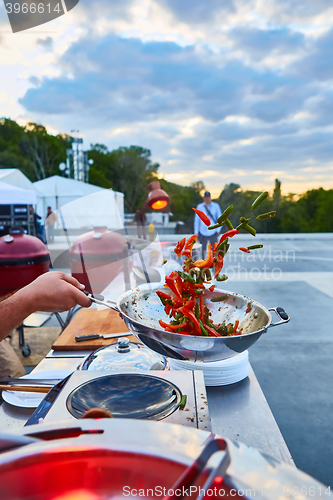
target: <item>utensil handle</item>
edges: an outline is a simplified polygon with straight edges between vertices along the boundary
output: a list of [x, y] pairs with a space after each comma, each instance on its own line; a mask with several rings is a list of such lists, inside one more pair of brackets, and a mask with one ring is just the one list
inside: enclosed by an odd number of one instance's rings
[[93, 335], [89, 335], [77, 336], [75, 337], [75, 341], [78, 342], [91, 340], [95, 340], [101, 337], [97, 334], [91, 334]]
[[280, 319], [281, 320], [275, 323], [272, 322], [269, 326], [270, 327], [279, 326], [277, 325], [288, 323], [290, 320], [290, 318], [286, 312], [282, 307], [276, 307], [272, 308], [269, 308], [268, 310], [273, 312], [274, 311]]
[[0, 385], [0, 391], [13, 391], [26, 392], [47, 393], [51, 390], [53, 386], [20, 386], [16, 385], [12, 386], [6, 385]]
[[105, 300], [104, 296], [99, 294], [90, 294], [89, 292], [85, 291], [83, 291], [91, 301], [97, 304], [105, 306], [110, 308], [118, 312], [120, 312], [119, 311], [115, 302], [109, 300]]

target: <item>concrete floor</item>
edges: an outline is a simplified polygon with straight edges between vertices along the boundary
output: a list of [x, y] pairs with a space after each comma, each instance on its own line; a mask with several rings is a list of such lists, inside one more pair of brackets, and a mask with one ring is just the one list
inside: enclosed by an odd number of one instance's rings
[[[317, 479], [328, 485], [333, 485], [333, 447], [330, 440], [333, 429], [332, 411], [333, 407], [333, 329], [331, 315], [333, 307], [333, 235], [329, 234], [289, 235], [257, 235], [256, 240], [252, 236], [240, 235], [233, 243], [232, 248], [263, 242], [264, 248], [249, 255], [234, 250], [226, 259], [224, 271], [231, 277], [219, 287], [247, 295], [267, 307], [283, 306], [291, 317], [291, 323], [270, 329], [250, 350], [250, 359], [256, 375], [297, 466]], [[169, 241], [178, 241], [182, 235], [174, 235]], [[54, 318], [44, 326], [52, 326]]]

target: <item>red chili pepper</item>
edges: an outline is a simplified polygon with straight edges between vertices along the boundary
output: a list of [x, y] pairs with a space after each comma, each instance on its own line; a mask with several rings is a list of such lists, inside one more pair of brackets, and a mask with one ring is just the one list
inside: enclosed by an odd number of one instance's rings
[[188, 257], [191, 257], [192, 255], [192, 251], [193, 247], [197, 240], [197, 236], [196, 235], [192, 235], [187, 241], [185, 244], [184, 250], [182, 251], [180, 255]]
[[186, 238], [184, 238], [178, 242], [174, 250], [175, 254], [178, 256], [180, 256], [181, 252], [185, 246]]
[[218, 247], [226, 238], [230, 238], [237, 234], [239, 234], [239, 230], [237, 229], [232, 229], [223, 234], [218, 243]]
[[178, 308], [182, 306], [183, 306], [183, 300], [181, 299], [177, 296], [176, 296], [172, 299], [174, 303], [174, 308]]
[[251, 309], [251, 305], [249, 305], [246, 310], [246, 313], [249, 313], [250, 312], [252, 308]]
[[214, 253], [216, 249], [218, 245], [218, 244], [219, 243], [215, 242], [213, 248]]
[[212, 292], [214, 291], [215, 287], [215, 285], [213, 285], [209, 287], [208, 290]]
[[201, 211], [194, 208], [193, 209], [202, 221], [208, 226], [212, 225], [211, 224], [211, 222], [209, 218]]
[[199, 323], [196, 317], [193, 312], [192, 312], [188, 309], [186, 307], [182, 307], [180, 310], [184, 315], [185, 316], [193, 322], [196, 333], [198, 333], [198, 335], [201, 335], [201, 331]]
[[173, 272], [166, 276], [165, 281], [166, 279], [166, 283], [172, 292], [173, 291], [181, 300], [182, 298], [182, 280], [176, 271], [173, 271]]
[[204, 327], [211, 336], [219, 337], [220, 336], [214, 329], [210, 327], [206, 324], [205, 323]]
[[189, 299], [184, 305], [187, 309], [192, 310], [194, 307], [196, 303], [194, 299]]
[[249, 251], [248, 248], [244, 247], [239, 247], [239, 251], [240, 250], [246, 253], [250, 253], [250, 249]]
[[212, 247], [212, 246], [209, 242], [208, 247], [207, 256], [205, 260], [199, 260], [193, 263], [195, 267], [204, 268], [209, 268], [213, 266], [214, 261], [214, 257]]
[[162, 291], [159, 291], [159, 289], [156, 293], [159, 297], [169, 300], [173, 299], [172, 298], [170, 295]]
[[216, 265], [214, 279], [218, 276], [223, 267], [223, 256], [221, 254], [217, 254], [216, 261]]
[[233, 332], [234, 333], [238, 332], [237, 331], [238, 326], [239, 324], [239, 320], [236, 320], [234, 325]]
[[172, 307], [168, 304], [166, 304], [166, 306], [164, 308], [165, 313], [168, 315], [169, 315], [172, 309]]
[[176, 330], [183, 327], [181, 326], [183, 325], [174, 325], [166, 323], [162, 320], [159, 320], [159, 324], [164, 328], [170, 328], [172, 330]]

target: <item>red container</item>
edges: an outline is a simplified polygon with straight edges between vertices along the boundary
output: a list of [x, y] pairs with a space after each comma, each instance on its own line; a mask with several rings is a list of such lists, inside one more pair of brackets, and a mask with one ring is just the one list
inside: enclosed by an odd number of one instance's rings
[[116, 277], [120, 273], [127, 267], [128, 249], [125, 237], [117, 233], [109, 231], [104, 227], [100, 228], [96, 227], [93, 231], [81, 235], [74, 243], [69, 253], [70, 259], [71, 275], [84, 284], [88, 292], [97, 294], [102, 292]]
[[49, 253], [45, 245], [37, 238], [33, 236], [22, 234], [10, 234], [0, 238], [0, 296], [10, 294], [34, 281], [39, 276], [44, 273], [49, 271], [50, 261]]

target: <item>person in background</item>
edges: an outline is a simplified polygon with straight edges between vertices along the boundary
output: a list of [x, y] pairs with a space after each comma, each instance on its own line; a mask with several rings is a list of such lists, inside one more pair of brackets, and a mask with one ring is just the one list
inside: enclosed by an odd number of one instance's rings
[[[202, 245], [202, 258], [204, 258], [207, 243], [211, 243], [212, 247], [216, 241], [217, 243], [220, 230], [218, 229], [208, 230], [208, 226], [201, 221], [197, 214], [195, 214], [194, 225], [194, 231], [197, 236], [198, 240]], [[218, 203], [212, 201], [210, 192], [206, 191], [203, 197], [203, 203], [198, 204], [196, 208], [201, 211], [208, 216], [211, 222], [211, 225], [216, 224], [217, 218], [222, 214], [221, 209]]]
[[0, 378], [10, 377], [19, 377], [25, 375], [25, 370], [14, 350], [6, 339], [29, 315], [37, 311], [54, 312], [60, 312], [68, 310], [78, 304], [84, 307], [90, 307], [91, 301], [82, 291], [85, 287], [74, 278], [62, 272], [47, 272], [39, 277], [28, 285], [0, 302]]
[[33, 208], [34, 225], [35, 231], [35, 236], [42, 240], [43, 242], [43, 233], [41, 225], [38, 221], [42, 219], [42, 217], [37, 214], [35, 208]]
[[134, 217], [135, 220], [137, 225], [137, 230], [138, 238], [141, 238], [146, 239], [146, 216], [144, 212], [139, 210], [137, 210]]
[[47, 236], [47, 240], [49, 244], [54, 242], [54, 226], [57, 220], [56, 214], [52, 211], [50, 205], [48, 208], [47, 206], [47, 211], [45, 224]]

